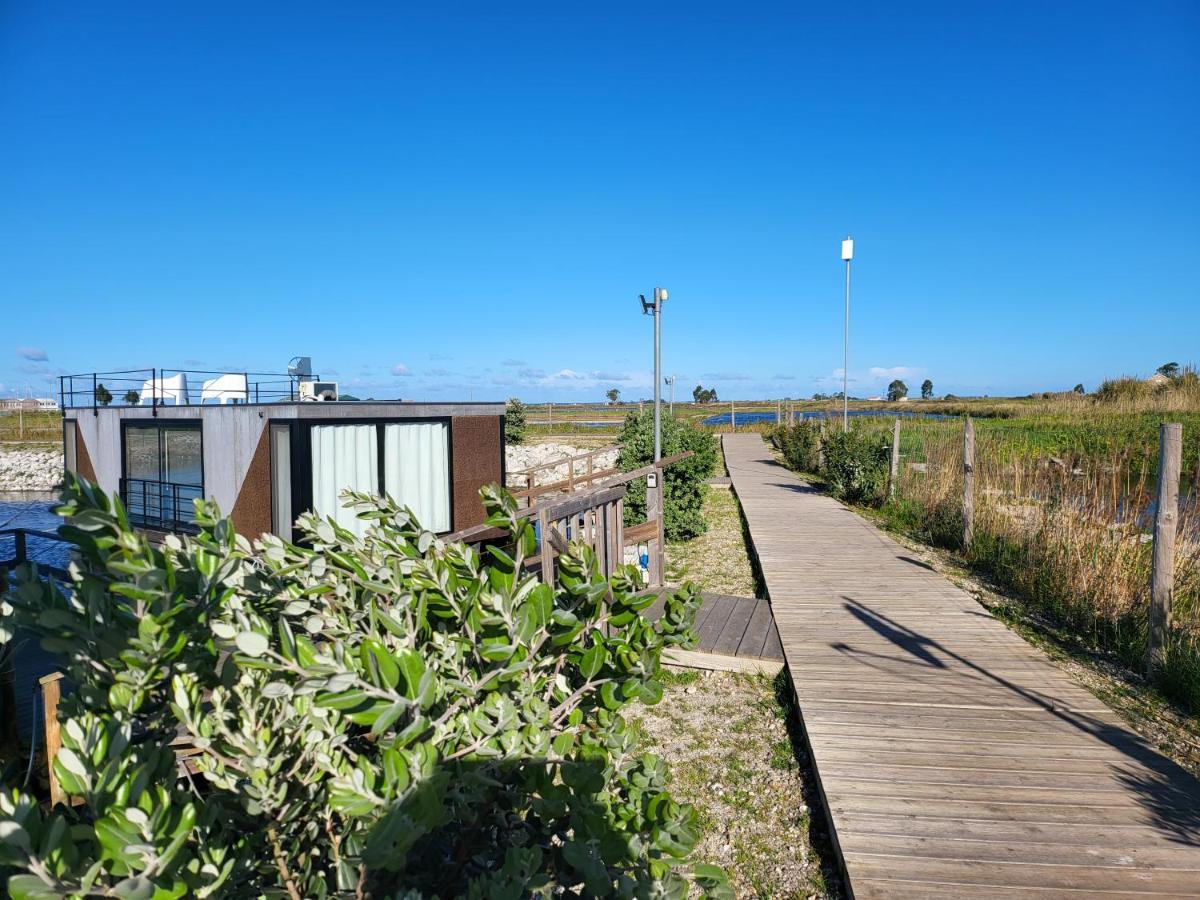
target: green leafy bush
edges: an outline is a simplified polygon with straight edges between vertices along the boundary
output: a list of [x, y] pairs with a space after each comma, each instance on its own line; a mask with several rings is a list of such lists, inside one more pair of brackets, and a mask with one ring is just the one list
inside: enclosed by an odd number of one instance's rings
[[792, 425], [779, 425], [770, 434], [771, 443], [782, 453], [786, 465], [793, 470], [801, 472], [818, 472], [819, 466], [821, 431], [820, 426], [816, 421], [802, 420]]
[[526, 408], [523, 402], [514, 396], [508, 399], [506, 407], [504, 432], [506, 445], [518, 445], [524, 442], [526, 430]]
[[[253, 548], [210, 503], [197, 503], [198, 535], [154, 544], [130, 526], [119, 500], [72, 478], [59, 511], [71, 521], [60, 530], [78, 549], [69, 591], [23, 568], [6, 594], [1, 629], [9, 638], [18, 625], [33, 629], [63, 658], [75, 687], [60, 706], [63, 746], [54, 763], [58, 779], [83, 805], [42, 811], [32, 796], [12, 787], [0, 793], [0, 858], [11, 897], [365, 897], [684, 896], [693, 884], [709, 895], [727, 895], [721, 870], [689, 863], [698, 828], [695, 811], [671, 799], [660, 759], [635, 753], [621, 711], [632, 701], [657, 702], [662, 649], [691, 646], [699, 594], [689, 586], [666, 598], [666, 613], [653, 624], [639, 614], [654, 598], [638, 594], [631, 567], [605, 581], [590, 548], [576, 542], [558, 561], [559, 584], [553, 588], [520, 571], [521, 560], [535, 550], [534, 532], [500, 488], [483, 491], [490, 523], [511, 537], [482, 555], [461, 544], [445, 544], [388, 500], [347, 494], [361, 517], [374, 523], [362, 539], [312, 514], [300, 518], [305, 547], [267, 535]], [[171, 744], [180, 731], [199, 748], [199, 775], [181, 780]]]
[[831, 495], [849, 502], [877, 502], [882, 498], [887, 482], [890, 449], [879, 432], [855, 428], [847, 432], [833, 431], [826, 434], [823, 447], [824, 465], [821, 471]]
[[[668, 540], [685, 540], [706, 532], [707, 526], [701, 514], [704, 480], [713, 473], [717, 460], [716, 436], [684, 422], [664, 415], [661, 422], [662, 438], [662, 455], [666, 457], [690, 450], [695, 455], [664, 468], [664, 533]], [[618, 464], [623, 471], [631, 471], [653, 463], [654, 445], [653, 412], [652, 408], [640, 413], [632, 412], [626, 417], [621, 434]], [[646, 520], [646, 484], [643, 478], [629, 483], [625, 503], [625, 521], [627, 525], [637, 524]]]

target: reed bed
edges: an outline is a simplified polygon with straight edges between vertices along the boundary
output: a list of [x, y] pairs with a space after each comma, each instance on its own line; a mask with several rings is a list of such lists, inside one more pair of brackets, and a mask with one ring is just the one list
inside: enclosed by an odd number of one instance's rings
[[[1155, 680], [1165, 695], [1192, 714], [1200, 714], [1200, 507], [1200, 414], [1193, 411], [1099, 410], [1092, 404], [1086, 417], [1060, 405], [1037, 416], [976, 422], [974, 541], [963, 547], [963, 421], [903, 420], [901, 427], [901, 464], [894, 499], [881, 487], [859, 501], [877, 507], [888, 524], [921, 540], [960, 551], [967, 561], [1089, 645], [1113, 653], [1132, 670], [1144, 669], [1158, 450], [1158, 423], [1184, 421], [1185, 442], [1172, 629], [1164, 663]], [[887, 465], [878, 448], [891, 445], [892, 419], [868, 419], [854, 423], [865, 447], [876, 449], [862, 466]], [[870, 484], [886, 485], [885, 477]]]

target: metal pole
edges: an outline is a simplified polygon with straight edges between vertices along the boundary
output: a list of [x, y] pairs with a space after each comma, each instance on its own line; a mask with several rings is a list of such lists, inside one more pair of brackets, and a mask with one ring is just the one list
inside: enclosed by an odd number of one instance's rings
[[661, 327], [662, 293], [661, 289], [656, 287], [654, 293], [654, 381], [655, 385], [654, 404], [654, 461], [658, 462], [661, 458], [661, 352]]
[[846, 263], [845, 305], [844, 342], [843, 389], [843, 432], [848, 432], [848, 353], [851, 279], [851, 260], [847, 258]]

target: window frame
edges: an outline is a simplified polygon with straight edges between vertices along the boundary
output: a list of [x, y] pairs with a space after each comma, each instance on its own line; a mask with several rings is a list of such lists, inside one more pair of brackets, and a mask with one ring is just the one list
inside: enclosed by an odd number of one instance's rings
[[[164, 456], [163, 432], [169, 429], [189, 429], [197, 431], [200, 439], [200, 496], [205, 498], [205, 470], [204, 431], [202, 419], [166, 419], [152, 418], [148, 420], [138, 419], [122, 419], [120, 430], [120, 475], [118, 493], [128, 513], [129, 509], [127, 486], [129, 479], [127, 468], [127, 434], [130, 429], [158, 431], [158, 467], [159, 477], [156, 483], [195, 487], [178, 482], [169, 482], [164, 480], [163, 460]], [[167, 522], [160, 517], [157, 522], [145, 522], [135, 523], [139, 528], [158, 531], [172, 531], [193, 532], [197, 530], [193, 523], [177, 520]]]
[[[452, 416], [424, 416], [402, 417], [384, 417], [351, 417], [268, 419], [267, 427], [287, 423], [291, 425], [291, 488], [293, 517], [297, 517], [306, 512], [313, 512], [313, 498], [312, 481], [313, 477], [311, 432], [314, 427], [369, 425], [375, 426], [377, 455], [377, 496], [385, 496], [386, 461], [385, 456], [385, 426], [411, 424], [443, 424], [447, 430], [447, 488], [449, 529], [437, 533], [442, 536], [456, 531], [454, 460], [454, 428]], [[293, 544], [300, 535], [293, 529]]]

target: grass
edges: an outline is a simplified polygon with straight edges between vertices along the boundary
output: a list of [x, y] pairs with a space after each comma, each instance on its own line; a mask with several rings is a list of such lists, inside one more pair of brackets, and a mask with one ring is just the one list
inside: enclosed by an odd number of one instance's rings
[[640, 706], [631, 716], [643, 752], [656, 752], [669, 764], [674, 798], [697, 807], [702, 833], [696, 857], [725, 866], [737, 897], [840, 897], [839, 879], [828, 863], [833, 857], [815, 792], [815, 783], [802, 742], [786, 676], [773, 680], [769, 676], [689, 671], [667, 673], [665, 698], [655, 707]]
[[27, 412], [5, 411], [0, 414], [0, 443], [19, 443], [40, 444], [50, 442], [61, 444], [62, 436], [62, 417], [60, 412]]
[[[674, 582], [691, 580], [706, 592], [745, 597], [763, 596], [761, 584], [751, 558], [745, 524], [736, 495], [729, 488], [705, 485], [701, 513], [709, 528], [705, 533], [688, 541], [669, 543], [666, 549], [668, 579]], [[718, 461], [716, 472], [725, 474], [723, 454]]]
[[[977, 420], [975, 468], [975, 538], [970, 547], [962, 547], [962, 421], [903, 420], [901, 427], [901, 467], [896, 499], [880, 505], [877, 515], [891, 529], [922, 542], [955, 551], [964, 564], [995, 582], [1037, 615], [1134, 671], [1144, 668], [1151, 550], [1148, 529], [1152, 518], [1158, 460], [1158, 426], [1166, 420], [1184, 423], [1183, 488], [1200, 476], [1200, 392], [1146, 392], [1138, 387], [1133, 395], [1108, 401], [1077, 397], [1021, 402], [1020, 415]], [[1200, 715], [1200, 510], [1195, 502], [1182, 505], [1176, 551], [1173, 623], [1165, 661], [1156, 672], [1155, 685], [1187, 715]], [[891, 420], [867, 418], [854, 426], [890, 445]], [[879, 504], [879, 496], [868, 498], [868, 506]]]

